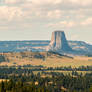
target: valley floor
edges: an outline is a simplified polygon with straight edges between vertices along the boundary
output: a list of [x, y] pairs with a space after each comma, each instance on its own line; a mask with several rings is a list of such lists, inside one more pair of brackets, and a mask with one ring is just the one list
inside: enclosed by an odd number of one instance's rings
[[40, 52], [42, 53], [36, 52], [37, 53], [27, 52], [22, 52], [20, 53], [4, 53], [3, 56], [5, 56], [6, 61], [5, 62], [1, 62], [0, 65], [1, 66], [7, 66], [5, 65], [12, 66], [17, 66], [22, 65], [20, 66], [25, 65], [35, 65], [33, 66], [38, 65], [36, 66], [40, 65], [48, 67], [59, 67], [64, 66], [68, 67], [69, 66], [73, 67], [86, 66], [92, 66], [92, 57], [82, 56], [69, 57], [65, 56], [61, 56], [57, 54], [55, 54], [49, 53], [48, 56], [46, 52]]

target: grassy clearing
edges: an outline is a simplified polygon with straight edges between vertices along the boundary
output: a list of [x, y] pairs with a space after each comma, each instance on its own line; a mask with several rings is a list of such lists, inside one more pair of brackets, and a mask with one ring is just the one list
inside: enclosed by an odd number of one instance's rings
[[0, 84], [3, 80], [3, 82], [7, 81], [8, 82], [10, 80], [6, 79], [0, 79]]

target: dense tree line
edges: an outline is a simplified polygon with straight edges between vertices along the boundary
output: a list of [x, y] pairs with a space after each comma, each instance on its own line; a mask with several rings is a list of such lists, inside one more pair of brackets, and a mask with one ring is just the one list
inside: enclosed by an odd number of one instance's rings
[[[0, 83], [0, 92], [92, 92], [92, 73], [86, 73], [84, 76], [81, 72], [80, 75], [77, 71], [77, 70], [86, 71], [84, 70], [88, 71], [92, 69], [91, 65], [86, 67], [82, 66], [78, 68], [65, 67], [51, 68], [44, 69], [44, 67], [40, 66], [36, 66], [31, 68], [27, 68], [27, 66], [22, 66], [24, 67], [10, 67], [12, 68], [6, 67], [0, 67], [0, 79], [5, 79], [10, 81], [5, 81]], [[58, 72], [45, 72], [48, 70], [63, 70], [61, 69], [68, 70], [72, 71], [71, 74], [66, 74], [66, 75], [62, 73]], [[37, 73], [36, 74], [33, 72], [37, 71]], [[42, 69], [43, 67], [43, 71]]]
[[73, 68], [70, 66], [68, 67], [54, 67], [56, 68], [50, 67], [46, 69], [49, 70], [57, 70], [70, 71], [92, 71], [92, 66], [81, 66], [77, 68]]
[[[64, 75], [63, 73], [55, 72], [46, 72], [42, 71], [42, 73], [38, 72], [37, 74], [32, 73], [35, 72], [30, 69], [26, 69], [18, 68], [19, 69], [13, 68], [0, 68], [0, 79], [5, 79], [10, 81], [4, 81], [0, 83], [0, 92], [92, 92], [92, 73], [87, 73], [83, 76], [82, 74], [78, 74], [78, 72], [74, 71], [72, 71], [72, 74], [70, 74]], [[43, 76], [44, 74], [44, 78]]]
[[[69, 71], [92, 71], [92, 66], [81, 66], [77, 68], [76, 67], [74, 68], [70, 67], [72, 66], [64, 67], [45, 67], [41, 65], [37, 66], [28, 65], [25, 65], [21, 66], [16, 66], [18, 67], [14, 66], [9, 67], [7, 66], [1, 66], [0, 69], [1, 72], [5, 71], [4, 72], [8, 69], [8, 71], [12, 70], [10, 71], [14, 70], [13, 71], [17, 69], [19, 69], [19, 72], [22, 68], [22, 72], [24, 70], [25, 71], [29, 71], [27, 70], [34, 71], [43, 71], [52, 70], [56, 70]], [[2, 70], [3, 70], [4, 71], [2, 71]]]
[[23, 76], [22, 75], [20, 76], [21, 75], [17, 76], [12, 76], [9, 81], [4, 81], [3, 83], [3, 80], [0, 84], [0, 92], [92, 92], [92, 88], [91, 83], [92, 85], [92, 80], [91, 76], [88, 75], [88, 74], [84, 76], [79, 76], [75, 77], [68, 75], [64, 75], [61, 73], [52, 73], [52, 77], [41, 78], [41, 75], [40, 74], [34, 75], [33, 73], [29, 76], [25, 76], [27, 75]]

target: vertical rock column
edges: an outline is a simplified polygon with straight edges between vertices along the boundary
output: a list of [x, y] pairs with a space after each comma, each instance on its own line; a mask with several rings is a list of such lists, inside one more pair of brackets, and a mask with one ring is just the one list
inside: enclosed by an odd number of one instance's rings
[[54, 31], [52, 34], [52, 36], [51, 41], [49, 45], [48, 50], [55, 51], [71, 51], [72, 50], [69, 46], [65, 36], [64, 31]]

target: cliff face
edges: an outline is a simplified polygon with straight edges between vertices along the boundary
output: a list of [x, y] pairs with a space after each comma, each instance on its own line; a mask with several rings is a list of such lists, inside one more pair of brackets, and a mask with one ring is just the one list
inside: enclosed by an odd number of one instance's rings
[[65, 36], [64, 31], [54, 31], [52, 34], [52, 36], [50, 44], [48, 48], [48, 50], [55, 51], [71, 51], [72, 50], [69, 46]]

